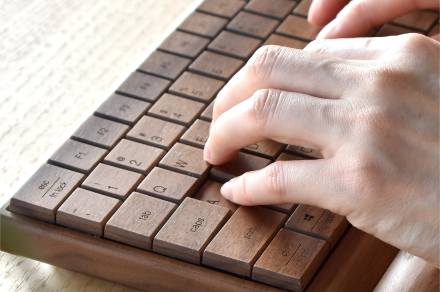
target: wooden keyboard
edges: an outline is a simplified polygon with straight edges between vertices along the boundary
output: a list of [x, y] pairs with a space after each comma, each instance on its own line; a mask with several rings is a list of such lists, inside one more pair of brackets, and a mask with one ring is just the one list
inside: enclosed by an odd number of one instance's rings
[[[308, 24], [306, 19], [310, 0], [297, 1], [289, 0], [206, 0], [166, 39], [77, 130], [19, 190], [1, 210], [1, 250], [25, 256], [143, 290], [275, 291], [279, 289], [299, 291], [364, 291], [373, 289], [396, 253], [395, 249], [349, 226], [345, 218], [322, 209], [311, 206], [291, 204], [249, 207], [238, 206], [224, 199], [220, 193], [221, 183], [245, 172], [262, 168], [276, 160], [321, 159], [319, 151], [295, 145], [284, 145], [271, 141], [264, 141], [245, 147], [234, 160], [224, 165], [212, 167], [203, 160], [203, 148], [208, 136], [215, 96], [224, 85], [244, 64], [257, 48], [263, 45], [280, 45], [301, 49], [318, 34], [319, 29]], [[377, 36], [414, 32], [428, 34], [438, 29], [438, 12], [420, 11], [400, 18], [375, 30]]]

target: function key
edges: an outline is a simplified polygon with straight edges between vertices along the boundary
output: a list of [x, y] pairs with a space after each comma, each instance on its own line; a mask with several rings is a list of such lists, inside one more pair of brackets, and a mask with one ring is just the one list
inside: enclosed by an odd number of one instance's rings
[[210, 50], [228, 55], [239, 58], [248, 59], [255, 50], [257, 49], [261, 42], [259, 39], [241, 35], [234, 33], [226, 31], [222, 31], [210, 44], [208, 47]]
[[159, 51], [154, 51], [148, 58], [138, 69], [140, 71], [153, 74], [167, 78], [171, 79], [175, 79], [180, 75], [190, 62], [190, 59], [185, 58]]
[[114, 94], [109, 98], [96, 110], [95, 114], [99, 116], [103, 116], [104, 118], [113, 119], [116, 121], [124, 123], [132, 124], [150, 107], [150, 103], [119, 95]]
[[159, 160], [166, 152], [162, 149], [158, 148], [147, 145], [124, 139], [116, 145], [114, 149], [106, 156], [104, 161], [110, 164], [126, 169], [143, 173], [147, 173], [156, 165]]
[[308, 16], [308, 14], [312, 1], [313, 0], [302, 0], [295, 8], [293, 12], [295, 14], [297, 14], [306, 17]]
[[168, 52], [177, 54], [186, 57], [193, 58], [197, 56], [206, 46], [209, 42], [209, 39], [187, 33], [182, 32], [178, 31], [175, 31], [161, 44], [160, 49]]
[[194, 177], [157, 167], [155, 167], [147, 176], [138, 187], [137, 190], [144, 193], [163, 199], [178, 203], [179, 203], [187, 196], [191, 196], [198, 186], [198, 179]]
[[153, 250], [160, 253], [196, 264], [200, 264], [203, 250], [208, 243], [218, 230], [228, 218], [229, 209], [190, 198], [186, 198], [169, 219], [158, 233], [153, 242]]
[[271, 32], [278, 26], [279, 22], [276, 20], [262, 16], [253, 14], [246, 12], [241, 12], [227, 25], [227, 29], [249, 35], [254, 37], [263, 38], [268, 37]]
[[104, 156], [108, 152], [104, 149], [100, 148], [76, 141], [69, 139], [55, 152], [49, 160], [50, 163], [56, 164], [64, 167], [74, 169], [72, 170], [86, 173], [92, 170], [92, 169]]
[[227, 181], [233, 178], [241, 175], [247, 172], [263, 168], [268, 165], [271, 161], [268, 159], [253, 155], [240, 152], [235, 158], [223, 165], [217, 166], [212, 167], [210, 173], [212, 177], [218, 180], [223, 181]]
[[190, 124], [196, 117], [201, 111], [205, 105], [202, 103], [184, 98], [170, 94], [166, 93], [159, 98], [159, 99], [152, 107], [149, 111], [150, 115], [159, 117], [170, 120], [174, 122], [179, 123], [186, 125]]
[[159, 166], [183, 173], [197, 177], [203, 177], [207, 172], [210, 166], [203, 160], [203, 150], [198, 148], [179, 143], [176, 143], [160, 162]]
[[48, 222], [55, 223], [55, 213], [58, 207], [80, 182], [83, 177], [83, 174], [51, 165], [45, 164], [23, 185], [11, 199], [9, 207], [12, 211], [18, 213]]
[[265, 0], [252, 0], [246, 5], [245, 9], [251, 11], [268, 16], [276, 18], [281, 19], [285, 18], [292, 10], [296, 3], [296, 2], [289, 0], [273, 0], [269, 1]]
[[143, 116], [128, 133], [127, 136], [128, 137], [139, 142], [146, 143], [155, 146], [163, 148], [169, 148], [180, 136], [183, 132], [185, 128], [184, 126], [169, 122], [163, 120], [148, 116]]
[[77, 129], [73, 135], [73, 137], [82, 142], [89, 143], [93, 145], [105, 148], [109, 148], [114, 146], [119, 139], [125, 134], [129, 127], [126, 125], [101, 118], [93, 116], [91, 116]]
[[193, 71], [202, 73], [226, 80], [232, 77], [244, 63], [242, 60], [237, 59], [230, 57], [225, 56], [211, 52], [205, 51], [190, 65], [189, 69]]
[[320, 30], [320, 28], [309, 23], [306, 18], [301, 17], [293, 15], [290, 15], [285, 19], [277, 29], [276, 32], [282, 34], [289, 36], [296, 37], [309, 41], [314, 40]]
[[227, 21], [226, 19], [219, 17], [210, 15], [203, 13], [197, 12], [193, 12], [190, 16], [185, 19], [183, 23], [179, 26], [179, 30], [181, 30], [192, 33], [198, 34], [202, 36], [209, 37], [213, 37], [218, 34], [219, 31], [226, 25]]
[[159, 229], [170, 215], [175, 208], [175, 204], [162, 200], [138, 193], [132, 193], [110, 219], [105, 227], [104, 237], [130, 245], [145, 249], [151, 249], [153, 238]]
[[120, 201], [116, 199], [82, 189], [77, 189], [66, 200], [57, 211], [56, 220], [57, 224], [99, 236], [102, 236], [104, 226], [106, 222], [119, 205]]
[[125, 94], [137, 98], [148, 101], [155, 101], [165, 90], [169, 85], [170, 81], [165, 79], [142, 73], [138, 72], [133, 72], [128, 78], [120, 87], [117, 92]]
[[286, 223], [286, 228], [287, 228], [326, 240], [332, 245], [334, 245], [348, 226], [347, 220], [342, 216], [333, 213], [327, 210], [312, 206], [304, 205], [299, 205]]
[[230, 18], [231, 17], [235, 15], [246, 3], [245, 1], [239, 0], [233, 0], [235, 1], [227, 0], [205, 0], [197, 9], [197, 10], [202, 11], [221, 16]]
[[124, 199], [133, 189], [142, 177], [142, 175], [137, 173], [104, 164], [99, 164], [91, 173], [82, 184], [84, 188], [99, 192], [115, 197], [119, 199]]
[[224, 82], [219, 80], [214, 79], [197, 74], [186, 72], [184, 72], [172, 85], [169, 90], [170, 92], [183, 95], [187, 97], [192, 98], [199, 100], [203, 102], [207, 102], [211, 101], [221, 88], [224, 84]]
[[269, 245], [255, 264], [252, 273], [252, 279], [259, 281], [284, 289], [299, 291], [303, 291], [324, 260], [329, 250], [328, 246], [325, 241], [284, 229], [281, 229]]
[[280, 228], [286, 217], [284, 214], [261, 207], [242, 207], [238, 208], [235, 212], [206, 248], [203, 257], [203, 264], [246, 277], [250, 277], [253, 265], [268, 243]]
[[208, 138], [209, 133], [210, 123], [202, 120], [196, 120], [191, 126], [184, 134], [181, 138], [181, 141], [190, 145], [203, 148]]
[[211, 204], [222, 206], [229, 209], [233, 212], [239, 207], [235, 204], [231, 202], [226, 199], [221, 195], [220, 191], [222, 184], [219, 183], [211, 180], [208, 180], [201, 188], [198, 193], [194, 196], [194, 200], [195, 199], [207, 202]]
[[307, 42], [292, 38], [275, 34], [272, 34], [266, 41], [263, 45], [275, 45], [293, 48], [299, 49], [303, 49], [307, 44]]

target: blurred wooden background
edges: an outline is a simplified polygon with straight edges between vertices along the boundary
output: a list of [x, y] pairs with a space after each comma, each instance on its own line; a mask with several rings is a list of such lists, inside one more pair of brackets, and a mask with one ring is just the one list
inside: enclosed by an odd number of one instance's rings
[[[0, 0], [0, 188], [0, 203], [4, 204], [14, 192], [50, 155], [76, 128], [120, 83], [132, 71], [137, 67], [160, 42], [200, 1], [196, 0], [132, 0], [128, 1], [120, 0], [69, 1], [65, 0]], [[133, 291], [124, 287], [27, 259], [0, 252], [0, 291]]]

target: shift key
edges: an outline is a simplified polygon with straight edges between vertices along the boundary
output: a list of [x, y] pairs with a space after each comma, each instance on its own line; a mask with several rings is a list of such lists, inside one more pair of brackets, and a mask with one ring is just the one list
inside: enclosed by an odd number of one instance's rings
[[232, 216], [211, 242], [206, 248], [203, 257], [203, 264], [240, 275], [249, 277], [254, 263], [265, 247], [286, 219], [286, 215], [281, 213], [260, 207], [240, 207]]

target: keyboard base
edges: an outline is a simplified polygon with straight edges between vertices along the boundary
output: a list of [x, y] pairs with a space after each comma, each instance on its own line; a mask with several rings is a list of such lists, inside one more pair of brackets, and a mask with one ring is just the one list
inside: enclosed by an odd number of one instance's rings
[[[194, 265], [157, 254], [79, 232], [12, 213], [4, 205], [0, 210], [0, 249], [6, 252], [30, 258], [70, 270], [86, 274], [134, 288], [148, 291], [167, 290], [180, 291], [184, 290], [197, 291], [280, 291], [275, 288], [201, 266]], [[307, 291], [372, 291], [397, 253], [396, 249], [350, 226], [349, 229], [310, 284]]]

